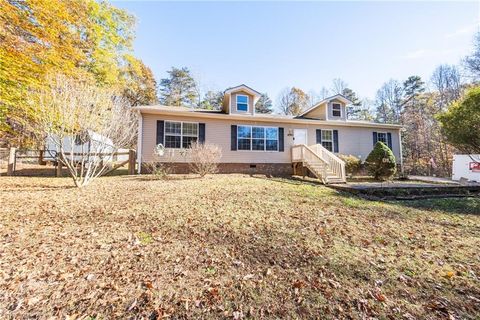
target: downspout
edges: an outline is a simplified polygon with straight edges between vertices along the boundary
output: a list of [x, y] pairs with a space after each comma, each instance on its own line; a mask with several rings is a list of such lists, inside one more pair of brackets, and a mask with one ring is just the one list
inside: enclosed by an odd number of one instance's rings
[[143, 135], [143, 116], [141, 112], [139, 111], [138, 127], [137, 138], [137, 160], [138, 166], [137, 173], [141, 175], [142, 155]]
[[400, 128], [398, 132], [399, 140], [400, 162], [401, 167], [401, 171], [402, 177], [404, 174], [403, 157], [402, 143], [401, 134], [402, 128]]

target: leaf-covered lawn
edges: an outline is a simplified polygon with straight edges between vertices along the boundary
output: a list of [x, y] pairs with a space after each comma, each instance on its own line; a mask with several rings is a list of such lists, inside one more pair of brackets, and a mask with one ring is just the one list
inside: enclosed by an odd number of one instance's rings
[[173, 180], [150, 180], [143, 176], [122, 176], [101, 178], [83, 190], [72, 188], [69, 178], [0, 178], [0, 318], [97, 318], [234, 318], [328, 318], [433, 319], [475, 319], [480, 313], [480, 198], [388, 203], [367, 201], [320, 186], [288, 180], [232, 175], [218, 175], [204, 179], [180, 178]]

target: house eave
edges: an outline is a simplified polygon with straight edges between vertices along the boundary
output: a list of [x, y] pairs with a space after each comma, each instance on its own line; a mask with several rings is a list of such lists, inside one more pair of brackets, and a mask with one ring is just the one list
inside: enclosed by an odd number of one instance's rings
[[403, 126], [394, 124], [385, 124], [372, 122], [342, 121], [331, 121], [303, 118], [286, 118], [270, 116], [266, 117], [257, 114], [256, 116], [248, 115], [227, 114], [219, 112], [201, 112], [193, 110], [192, 111], [174, 110], [169, 110], [159, 109], [158, 107], [150, 106], [140, 106], [134, 108], [143, 114], [151, 114], [175, 116], [192, 117], [202, 119], [211, 119], [232, 120], [256, 122], [277, 123], [302, 124], [310, 124], [346, 127], [361, 127], [382, 128], [387, 129], [400, 130]]
[[255, 90], [244, 84], [241, 84], [241, 85], [229, 88], [224, 91], [224, 94], [230, 94], [239, 91], [243, 91], [247, 92], [252, 95], [256, 97], [260, 97], [261, 95], [261, 93]]
[[339, 100], [346, 104], [346, 105], [352, 103], [350, 100], [341, 94], [336, 94], [336, 95], [329, 97], [328, 97], [317, 103], [311, 107], [300, 114], [299, 116], [302, 116], [309, 113], [322, 105], [326, 103], [328, 103], [333, 100]]

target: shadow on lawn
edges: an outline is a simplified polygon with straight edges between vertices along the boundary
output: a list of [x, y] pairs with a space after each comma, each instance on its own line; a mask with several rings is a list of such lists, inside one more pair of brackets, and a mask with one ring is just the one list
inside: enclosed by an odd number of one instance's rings
[[410, 200], [388, 201], [384, 201], [388, 203], [392, 203], [403, 206], [417, 209], [430, 210], [440, 211], [445, 213], [462, 214], [469, 214], [480, 215], [480, 196], [474, 196], [470, 197], [456, 197], [438, 198], [430, 199]]
[[[143, 174], [139, 175], [123, 177], [126, 179], [140, 181], [171, 181], [192, 180], [196, 180], [201, 179], [203, 178], [197, 175], [181, 174], [176, 175], [178, 174], [169, 175], [163, 178], [161, 177], [157, 177], [153, 175], [149, 174]], [[202, 179], [208, 179], [208, 177], [204, 178]]]
[[[480, 195], [473, 195], [470, 197], [455, 197], [435, 198], [431, 198], [412, 200], [375, 200], [391, 204], [393, 204], [416, 209], [435, 211], [439, 211], [452, 214], [469, 214], [480, 215]], [[305, 180], [300, 177], [291, 176], [289, 177], [274, 177], [270, 176], [250, 175], [254, 178], [290, 184], [299, 185], [323, 186], [323, 184], [318, 181], [313, 180]], [[350, 192], [336, 190], [336, 194], [340, 197], [347, 199], [367, 200], [365, 198], [349, 193]]]
[[252, 174], [249, 176], [253, 178], [284, 183], [296, 185], [305, 185], [318, 186], [322, 186], [323, 184], [319, 181], [313, 179], [311, 180], [306, 180], [300, 177], [294, 176], [280, 176], [262, 175], [258, 175]]

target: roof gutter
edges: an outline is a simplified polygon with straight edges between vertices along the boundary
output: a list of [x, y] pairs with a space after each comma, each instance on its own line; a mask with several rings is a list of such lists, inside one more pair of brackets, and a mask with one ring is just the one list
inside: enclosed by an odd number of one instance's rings
[[200, 118], [228, 120], [253, 121], [274, 123], [307, 124], [328, 125], [333, 126], [356, 127], [386, 128], [388, 129], [399, 130], [403, 127], [401, 125], [391, 124], [372, 123], [360, 122], [358, 123], [350, 121], [330, 121], [311, 119], [289, 118], [278, 118], [257, 116], [228, 114], [208, 113], [204, 113], [188, 111], [159, 110], [159, 108], [142, 106], [143, 107], [135, 107], [141, 114], [156, 114], [174, 116], [180, 116]]

